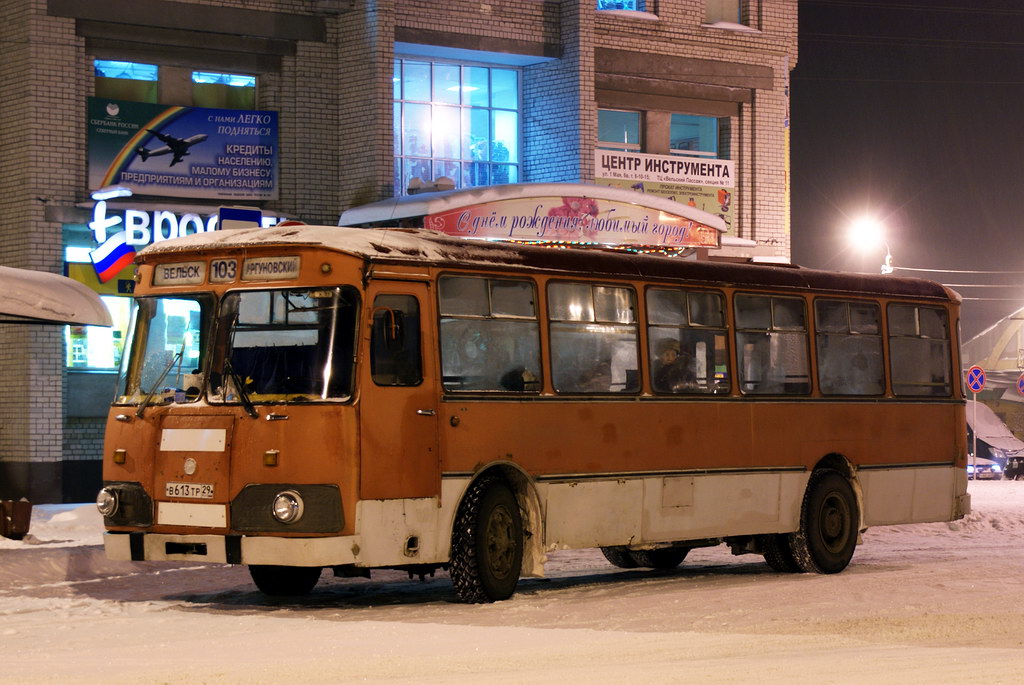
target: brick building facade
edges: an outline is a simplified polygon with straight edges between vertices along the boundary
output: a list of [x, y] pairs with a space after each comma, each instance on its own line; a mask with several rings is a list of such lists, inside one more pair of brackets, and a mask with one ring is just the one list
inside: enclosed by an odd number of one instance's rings
[[[732, 160], [736, 175], [728, 254], [788, 258], [790, 247], [788, 205], [788, 80], [797, 56], [797, 0], [652, 0], [606, 4], [591, 0], [525, 0], [518, 2], [403, 0], [11, 0], [0, 4], [0, 204], [0, 264], [62, 274], [70, 235], [85, 234], [90, 214], [87, 101], [97, 94], [96, 59], [151, 64], [160, 69], [154, 97], [159, 104], [196, 106], [189, 76], [195, 70], [256, 76], [254, 109], [278, 112], [277, 199], [255, 202], [267, 212], [312, 223], [334, 224], [341, 210], [401, 192], [407, 177], [396, 167], [397, 141], [404, 133], [393, 128], [396, 110], [396, 58], [414, 65], [474, 65], [514, 71], [519, 99], [508, 120], [518, 122], [511, 144], [514, 164], [490, 177], [530, 182], [595, 181], [595, 150], [602, 147], [602, 117], [618, 113], [638, 121], [639, 139], [628, 150], [637, 154], [676, 155], [676, 116], [714, 120], [714, 157]], [[68, 333], [60, 328], [0, 325], [0, 366], [8, 391], [0, 395], [0, 498], [27, 496], [37, 502], [88, 499], [98, 485], [104, 411], [113, 393], [115, 370], [68, 368]], [[146, 207], [182, 212], [214, 212], [218, 203], [200, 198], [146, 197]], [[468, 184], [470, 161], [432, 167], [464, 169], [459, 185]]]

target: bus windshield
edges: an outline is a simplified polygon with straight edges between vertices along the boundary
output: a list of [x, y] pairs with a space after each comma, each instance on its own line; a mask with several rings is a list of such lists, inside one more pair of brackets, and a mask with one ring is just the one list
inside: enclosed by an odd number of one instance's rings
[[353, 355], [358, 297], [352, 288], [335, 287], [318, 289], [248, 290], [231, 292], [224, 296], [219, 311], [216, 347], [210, 379], [209, 400], [213, 403], [248, 403], [348, 399], [352, 394]]
[[118, 404], [162, 404], [174, 401], [189, 402], [199, 399], [202, 387], [202, 371], [212, 315], [213, 298], [209, 296], [176, 296], [172, 297], [146, 297], [137, 299], [137, 307], [126, 347], [131, 353], [123, 367], [119, 382]]

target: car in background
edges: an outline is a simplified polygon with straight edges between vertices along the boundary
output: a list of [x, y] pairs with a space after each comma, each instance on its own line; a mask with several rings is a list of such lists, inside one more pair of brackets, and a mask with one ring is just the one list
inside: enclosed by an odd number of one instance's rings
[[968, 479], [991, 479], [998, 480], [1003, 478], [1004, 469], [999, 463], [993, 460], [980, 457], [975, 458], [968, 455], [967, 466]]

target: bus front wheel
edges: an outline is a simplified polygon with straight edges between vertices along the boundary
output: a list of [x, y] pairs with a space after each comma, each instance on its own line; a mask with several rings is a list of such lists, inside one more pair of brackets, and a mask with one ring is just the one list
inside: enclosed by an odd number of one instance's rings
[[523, 552], [523, 535], [521, 513], [515, 496], [504, 481], [496, 477], [484, 477], [471, 485], [458, 509], [453, 536], [449, 571], [455, 591], [460, 600], [469, 603], [484, 603], [507, 599], [512, 595], [518, 582]]
[[318, 567], [300, 567], [269, 565], [250, 565], [248, 568], [253, 581], [259, 590], [265, 594], [272, 596], [295, 596], [308, 594], [318, 582], [322, 569]]
[[812, 472], [804, 498], [801, 514], [801, 525], [797, 532], [790, 534], [790, 547], [797, 565], [805, 572], [830, 574], [842, 571], [849, 564], [855, 549], [859, 527], [859, 519], [856, 498], [848, 480], [838, 472], [829, 469]]

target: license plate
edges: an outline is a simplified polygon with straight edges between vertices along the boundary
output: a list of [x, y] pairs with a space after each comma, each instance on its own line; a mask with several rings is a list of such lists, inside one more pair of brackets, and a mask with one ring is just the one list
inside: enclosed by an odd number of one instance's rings
[[169, 497], [184, 498], [189, 498], [212, 499], [214, 495], [214, 488], [213, 484], [198, 483], [180, 483], [168, 482], [165, 486], [165, 496]]

